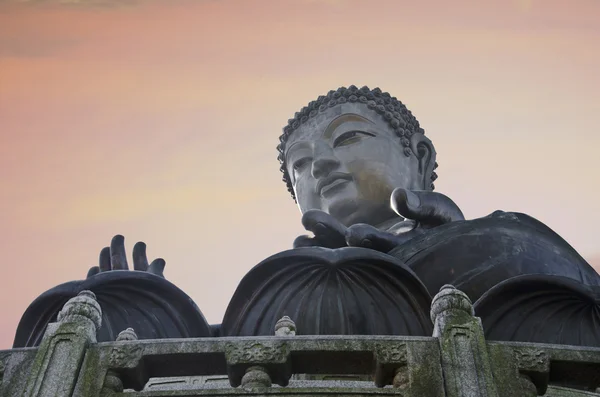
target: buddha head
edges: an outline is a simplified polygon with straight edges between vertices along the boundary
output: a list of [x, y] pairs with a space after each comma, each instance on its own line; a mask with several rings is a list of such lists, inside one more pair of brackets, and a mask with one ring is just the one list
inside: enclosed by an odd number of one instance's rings
[[400, 187], [411, 190], [434, 190], [433, 182], [437, 177], [434, 170], [437, 166], [435, 149], [415, 118], [400, 101], [377, 88], [373, 89], [350, 86], [331, 91], [301, 109], [283, 130], [278, 148], [283, 179], [302, 212], [313, 209], [324, 210], [346, 226], [364, 222], [376, 227], [397, 217], [390, 205], [390, 195], [394, 189]]

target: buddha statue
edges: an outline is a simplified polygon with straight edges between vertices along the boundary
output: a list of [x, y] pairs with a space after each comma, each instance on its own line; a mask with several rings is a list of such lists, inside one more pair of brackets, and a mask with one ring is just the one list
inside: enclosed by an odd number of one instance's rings
[[[379, 89], [352, 86], [330, 91], [300, 110], [283, 130], [277, 150], [284, 182], [303, 215], [302, 224], [313, 236], [299, 236], [293, 245], [300, 252], [310, 246], [338, 250], [340, 255], [349, 247], [356, 247], [385, 254], [395, 266], [407, 266], [433, 297], [444, 284], [452, 284], [466, 293], [475, 304], [476, 314], [481, 316], [488, 339], [600, 346], [599, 314], [600, 278], [594, 269], [563, 239], [540, 222], [524, 214], [497, 211], [486, 217], [467, 221], [459, 208], [449, 197], [433, 191], [437, 165], [435, 148], [411, 112], [397, 99]], [[246, 333], [260, 333], [258, 323], [264, 320], [267, 295], [275, 302], [285, 301], [286, 291], [303, 291], [301, 285], [311, 285], [308, 291], [317, 290], [320, 283], [307, 279], [305, 267], [279, 282], [287, 288], [271, 286], [259, 279], [251, 282], [252, 270], [243, 280], [231, 303], [223, 325], [225, 330], [231, 327], [226, 321], [235, 316], [237, 333], [245, 327], [238, 324], [247, 317]], [[349, 308], [360, 304], [349, 298], [356, 295], [355, 286], [369, 283], [355, 274], [346, 279], [361, 280], [350, 288], [339, 281], [323, 283], [336, 291], [338, 310], [360, 317], [359, 313]], [[372, 333], [338, 317], [338, 331], [331, 327], [327, 331]], [[389, 287], [381, 279], [369, 281], [370, 290], [381, 290]], [[297, 303], [284, 304], [291, 316], [304, 313]], [[381, 327], [378, 332], [418, 335], [412, 331]], [[395, 311], [389, 318], [380, 313], [378, 322], [402, 317]], [[321, 307], [318, 298], [309, 299], [305, 306]], [[330, 268], [327, 278], [335, 280], [342, 277]], [[311, 322], [317, 314], [301, 315], [303, 321]], [[365, 254], [362, 260], [375, 262], [380, 260]], [[411, 295], [423, 297], [417, 288], [412, 288]], [[270, 309], [284, 311], [280, 303]], [[259, 305], [261, 316], [248, 314], [256, 311]], [[327, 315], [321, 315], [317, 323], [326, 321]], [[262, 291], [258, 297], [249, 291]], [[393, 299], [402, 300], [401, 294], [396, 294]], [[309, 331], [319, 334], [318, 326]]]
[[[445, 195], [433, 191], [437, 165], [435, 148], [413, 115], [399, 100], [377, 89], [351, 87], [332, 91], [312, 102], [295, 115], [284, 129], [277, 150], [284, 182], [303, 215], [302, 222], [305, 228], [313, 233], [315, 237], [301, 236], [294, 243], [294, 247], [315, 246], [334, 248], [348, 246], [360, 246], [402, 257], [398, 249], [409, 240], [414, 245], [416, 236], [431, 243], [431, 238], [444, 230], [456, 228], [465, 223], [464, 216], [456, 204]], [[585, 284], [598, 285], [598, 274], [586, 264], [566, 266], [559, 271]], [[539, 222], [522, 214], [497, 212], [491, 218], [517, 220], [557, 239], [556, 234]], [[575, 254], [573, 249], [560, 239], [561, 244], [568, 246], [570, 253]], [[576, 263], [582, 261], [580, 256], [574, 255]]]
[[161, 259], [148, 263], [143, 242], [134, 246], [133, 271], [129, 271], [122, 236], [118, 236], [101, 252], [99, 266], [90, 269], [87, 280], [68, 283], [46, 292], [29, 307], [20, 324], [14, 346], [31, 346], [38, 343], [44, 328], [68, 298], [83, 288], [94, 291], [107, 317], [98, 340], [111, 340], [115, 334], [132, 324], [141, 339], [200, 336], [272, 335], [276, 320], [288, 315], [297, 324], [297, 334], [431, 335], [432, 325], [428, 314], [432, 296], [445, 284], [452, 284], [470, 296], [488, 339], [600, 346], [600, 333], [596, 326], [600, 321], [600, 276], [568, 243], [542, 223], [524, 214], [498, 211], [480, 219], [466, 220], [458, 206], [446, 195], [433, 191], [437, 165], [435, 147], [410, 111], [400, 101], [377, 88], [349, 86], [332, 91], [303, 107], [283, 130], [277, 150], [284, 183], [302, 213], [302, 224], [313, 236], [299, 236], [291, 249], [266, 259], [247, 272], [230, 301], [221, 324], [210, 326], [188, 296], [161, 276], [166, 262]]

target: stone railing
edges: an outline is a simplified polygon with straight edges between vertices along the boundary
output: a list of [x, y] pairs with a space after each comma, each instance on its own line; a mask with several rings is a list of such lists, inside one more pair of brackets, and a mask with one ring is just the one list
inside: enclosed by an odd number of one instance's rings
[[84, 291], [64, 305], [55, 323], [49, 324], [40, 347], [0, 351], [0, 397], [45, 397], [172, 396], [295, 395], [363, 396], [380, 395], [439, 397], [499, 397], [544, 395], [558, 397], [599, 395], [594, 392], [600, 385], [600, 349], [526, 343], [485, 341], [482, 327], [467, 296], [451, 286], [444, 286], [433, 300], [431, 310], [434, 332], [432, 337], [374, 336], [295, 336], [295, 323], [286, 316], [277, 323], [272, 337], [246, 337], [139, 340], [132, 328], [122, 331], [115, 342], [96, 343], [96, 332], [101, 324], [101, 309], [92, 292]]

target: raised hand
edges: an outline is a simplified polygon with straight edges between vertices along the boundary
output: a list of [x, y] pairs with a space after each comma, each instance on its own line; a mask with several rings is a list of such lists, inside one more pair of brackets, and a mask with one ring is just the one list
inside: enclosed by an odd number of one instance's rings
[[[88, 278], [102, 272], [117, 270], [129, 270], [124, 242], [124, 237], [121, 235], [115, 235], [111, 241], [110, 247], [106, 247], [101, 250], [99, 260], [99, 266], [92, 267], [88, 272]], [[133, 262], [134, 270], [139, 271], [144, 271], [164, 278], [163, 272], [166, 264], [165, 260], [161, 258], [156, 259], [149, 264], [148, 263], [146, 252], [146, 244], [142, 242], [137, 242], [133, 249]]]
[[347, 228], [332, 216], [325, 212], [318, 210], [307, 210], [302, 217], [302, 223], [305, 229], [313, 233], [315, 237], [305, 236], [300, 236], [294, 241], [293, 248], [317, 246], [328, 248], [338, 248], [347, 246], [345, 237]]

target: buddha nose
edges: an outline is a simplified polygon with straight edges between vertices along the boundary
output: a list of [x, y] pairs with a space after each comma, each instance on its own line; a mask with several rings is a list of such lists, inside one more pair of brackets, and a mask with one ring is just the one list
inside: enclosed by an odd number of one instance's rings
[[325, 143], [320, 143], [315, 145], [311, 172], [313, 177], [317, 179], [324, 177], [334, 170], [339, 167], [340, 163], [338, 159], [335, 156], [332, 149]]

